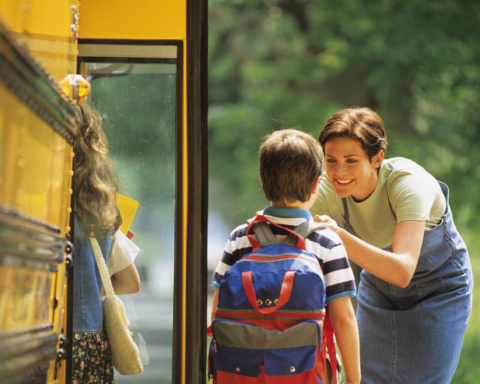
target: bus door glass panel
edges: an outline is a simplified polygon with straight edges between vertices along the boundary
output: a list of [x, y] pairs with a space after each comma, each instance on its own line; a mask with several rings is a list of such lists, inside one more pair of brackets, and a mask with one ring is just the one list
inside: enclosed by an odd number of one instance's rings
[[[82, 62], [82, 75], [91, 82], [91, 91], [86, 102], [99, 112], [103, 120], [102, 125], [110, 146], [110, 154], [116, 164], [121, 182], [119, 193], [137, 201], [139, 206], [130, 228], [134, 236], [132, 240], [141, 250], [135, 262], [140, 274], [142, 285], [139, 293], [119, 296], [125, 305], [130, 324], [129, 328], [134, 334], [143, 358], [150, 361], [144, 361], [144, 374], [137, 376], [122, 376], [115, 372], [115, 383], [172, 383], [173, 300], [174, 274], [174, 220], [175, 198], [175, 150], [176, 78], [177, 68], [175, 64], [156, 63], [106, 62]], [[144, 353], [145, 345], [149, 358]]]

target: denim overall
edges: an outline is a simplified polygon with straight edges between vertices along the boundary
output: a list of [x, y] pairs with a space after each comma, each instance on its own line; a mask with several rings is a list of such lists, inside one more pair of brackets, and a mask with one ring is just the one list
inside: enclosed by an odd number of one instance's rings
[[[425, 232], [417, 268], [409, 285], [404, 289], [377, 278], [365, 270], [361, 272], [357, 298], [358, 302], [357, 319], [360, 336], [360, 347], [362, 383], [367, 384], [435, 384], [450, 383], [457, 366], [468, 321], [471, 314], [473, 279], [469, 256], [465, 244], [455, 226], [448, 202], [449, 193], [447, 185], [439, 182], [446, 199], [446, 211], [440, 223], [431, 230]], [[346, 226], [345, 231], [355, 234], [349, 222], [347, 204], [344, 200]], [[391, 246], [385, 250], [392, 251]]]
[[[73, 333], [97, 333], [103, 331], [103, 312], [101, 300], [101, 294], [103, 285], [88, 234], [83, 229], [81, 220], [77, 214], [75, 214], [74, 245], [74, 276], [73, 309], [74, 313], [73, 320]], [[104, 258], [106, 259], [111, 246], [112, 236], [96, 237], [99, 244]]]

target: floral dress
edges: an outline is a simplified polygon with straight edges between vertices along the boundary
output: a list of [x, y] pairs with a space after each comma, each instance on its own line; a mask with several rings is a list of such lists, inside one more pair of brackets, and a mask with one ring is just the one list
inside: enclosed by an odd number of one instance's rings
[[104, 331], [99, 333], [74, 333], [72, 356], [73, 354], [72, 377], [72, 384], [78, 384], [90, 383], [101, 384], [114, 384], [114, 373], [110, 348]]

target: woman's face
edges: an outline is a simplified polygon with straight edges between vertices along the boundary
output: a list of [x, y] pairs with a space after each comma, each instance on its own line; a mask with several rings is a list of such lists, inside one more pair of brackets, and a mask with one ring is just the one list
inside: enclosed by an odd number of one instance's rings
[[376, 170], [381, 164], [384, 155], [382, 150], [372, 158], [371, 162], [362, 147], [361, 143], [356, 140], [344, 137], [339, 137], [328, 140], [325, 145], [326, 173], [333, 185], [338, 196], [344, 198], [352, 195], [357, 201], [362, 201], [369, 197], [375, 190], [378, 178], [378, 174]]

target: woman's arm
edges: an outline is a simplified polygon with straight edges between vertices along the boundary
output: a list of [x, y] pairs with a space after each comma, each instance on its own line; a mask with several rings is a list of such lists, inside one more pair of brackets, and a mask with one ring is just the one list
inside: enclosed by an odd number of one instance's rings
[[113, 288], [116, 295], [127, 294], [131, 294], [139, 292], [141, 283], [137, 268], [133, 262], [127, 267], [115, 273], [111, 278]]
[[424, 235], [425, 221], [404, 221], [397, 223], [394, 232], [392, 246], [392, 252], [385, 251], [371, 245], [352, 235], [338, 226], [334, 220], [327, 216], [315, 216], [315, 220], [319, 222], [323, 222], [329, 227], [337, 233], [343, 242], [349, 259], [378, 278], [403, 288], [409, 284], [415, 271], [419, 257]]

